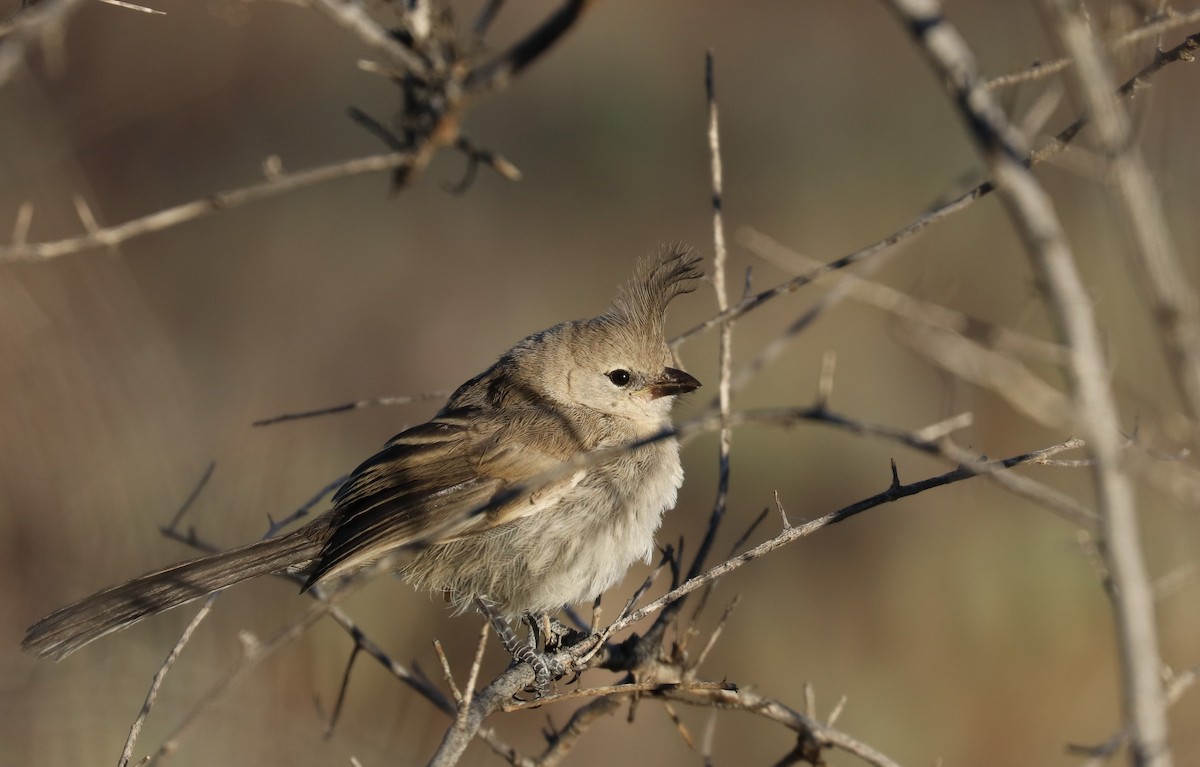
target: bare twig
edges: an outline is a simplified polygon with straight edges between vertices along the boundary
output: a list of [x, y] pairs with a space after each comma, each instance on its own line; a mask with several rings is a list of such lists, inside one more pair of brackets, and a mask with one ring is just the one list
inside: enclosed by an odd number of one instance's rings
[[380, 406], [393, 406], [425, 401], [442, 399], [449, 396], [450, 392], [446, 391], [435, 391], [413, 395], [380, 397], [372, 399], [367, 399], [306, 411], [287, 413], [254, 421], [252, 425], [257, 427], [273, 425], [284, 422], [304, 419], [345, 412], [357, 409]]
[[831, 711], [827, 720], [828, 726], [833, 726], [843, 711], [848, 700], [847, 696], [843, 695]]
[[[803, 526], [787, 528], [780, 536], [686, 582], [665, 597], [632, 614], [622, 616], [604, 634], [609, 635], [676, 601], [685, 594], [710, 584], [718, 577], [790, 541], [871, 507], [940, 485], [961, 480], [975, 474], [1040, 460], [1068, 446], [1062, 445], [1003, 461], [972, 467], [962, 467], [945, 475], [909, 485], [900, 485], [898, 481], [884, 493]], [[528, 667], [518, 666], [501, 676], [464, 707], [435, 760], [434, 764], [451, 764], [456, 760], [455, 749], [462, 747], [475, 735], [484, 738], [493, 749], [514, 764], [527, 764], [526, 760], [480, 725], [488, 712], [495, 711], [530, 681], [521, 676]], [[399, 679], [415, 689], [442, 710], [453, 715], [455, 707], [442, 696], [381, 653], [335, 605], [323, 601], [319, 614], [302, 617], [294, 626], [293, 638], [320, 615], [328, 613], [352, 634], [357, 645], [378, 659]], [[777, 423], [806, 414], [815, 420], [891, 437], [929, 452], [939, 449], [902, 432], [851, 421], [822, 409], [806, 411], [780, 411], [754, 414], [731, 413], [731, 425], [746, 422]], [[613, 709], [610, 705], [597, 702], [575, 717], [537, 763], [554, 765], [587, 728], [587, 723]], [[226, 681], [210, 690], [159, 753], [164, 753], [204, 706], [208, 705], [235, 678], [232, 674]], [[822, 742], [839, 747], [845, 742], [853, 752], [857, 742], [828, 730]], [[591, 651], [588, 647], [576, 645], [559, 652], [559, 656], [583, 658]], [[713, 430], [720, 427], [720, 418], [715, 415], [699, 422]], [[257, 661], [262, 645], [253, 642], [248, 658]], [[313, 595], [323, 600], [326, 596], [317, 588]], [[872, 761], [873, 764], [892, 764], [888, 761]], [[273, 640], [266, 645], [273, 648], [279, 640]], [[202, 546], [192, 535], [189, 542]]]
[[[361, 650], [373, 658], [399, 680], [430, 701], [439, 709], [452, 716], [455, 710], [453, 705], [435, 688], [394, 660], [367, 636], [352, 618], [334, 603], [327, 607], [329, 616], [351, 637], [355, 644], [355, 651]], [[199, 484], [169, 525], [159, 529], [164, 536], [208, 553], [221, 551], [220, 547], [199, 537], [193, 529], [182, 533], [179, 528], [184, 512], [191, 506], [205, 483], [211, 476], [213, 466], [211, 463]], [[325, 486], [304, 504], [278, 522], [271, 522], [266, 538], [308, 513], [323, 498], [339, 486], [345, 480], [341, 477]], [[303, 583], [303, 577], [282, 572], [279, 577], [298, 583]], [[314, 598], [322, 598], [322, 592], [318, 589], [307, 592]]]
[[132, 756], [132, 752], [143, 725], [153, 706], [166, 675], [175, 662], [197, 628], [207, 616], [217, 595], [212, 593], [205, 601], [199, 610], [188, 624], [160, 667], [155, 674], [143, 705], [131, 727], [118, 762], [118, 767], [127, 767]]
[[[0, 248], [0, 262], [45, 260], [98, 247], [113, 247], [130, 239], [204, 217], [223, 210], [328, 181], [390, 170], [397, 183], [403, 184], [425, 167], [440, 148], [456, 147], [466, 151], [472, 164], [487, 163], [509, 178], [520, 175], [513, 166], [497, 154], [474, 146], [461, 135], [458, 124], [473, 95], [501, 89], [516, 75], [551, 48], [573, 26], [589, 3], [585, 0], [567, 0], [560, 9], [505, 53], [473, 69], [450, 59], [441, 40], [430, 40], [424, 55], [419, 55], [397, 40], [369, 15], [362, 4], [351, 0], [308, 0], [310, 5], [351, 30], [362, 40], [398, 63], [402, 69], [392, 75], [406, 90], [406, 112], [414, 126], [406, 128], [403, 139], [392, 140], [377, 132], [395, 152], [345, 161], [295, 173], [271, 173], [263, 183], [215, 194], [108, 227], [86, 228], [84, 235], [37, 243], [16, 241]], [[13, 56], [22, 57], [27, 28], [44, 34], [53, 31], [78, 0], [46, 0], [43, 8], [20, 16], [0, 46], [0, 85], [8, 74]]]
[[1200, 562], [1190, 561], [1182, 564], [1155, 579], [1153, 586], [1155, 600], [1159, 602], [1175, 594], [1200, 579]]
[[811, 741], [808, 746], [818, 751], [823, 748], [837, 748], [858, 757], [868, 764], [878, 767], [898, 767], [898, 763], [872, 747], [815, 719], [794, 710], [775, 700], [763, 697], [752, 691], [740, 689], [729, 689], [665, 690], [660, 693], [663, 697], [693, 705], [714, 706], [742, 710], [784, 725], [795, 731], [802, 737]]
[[[850, 296], [890, 313], [919, 329], [915, 335], [900, 333], [901, 341], [918, 341], [915, 348], [956, 375], [984, 386], [1009, 401], [1013, 407], [1042, 423], [1062, 425], [1067, 416], [1067, 397], [1013, 357], [1060, 365], [1066, 362], [1064, 347], [998, 325], [982, 322], [963, 313], [912, 297], [887, 285], [869, 281], [845, 269], [837, 273], [838, 278], [853, 285]], [[1135, 450], [1130, 467], [1158, 487], [1187, 503], [1200, 502], [1200, 474], [1168, 456], [1165, 460], [1149, 460]], [[1092, 528], [1095, 516], [1074, 499], [1019, 475], [996, 475], [992, 479], [1044, 505], [1077, 524]], [[785, 270], [800, 271], [820, 265], [754, 229], [745, 228], [738, 233], [741, 243], [756, 255]], [[1009, 483], [1028, 485], [1019, 489]]]
[[[429, 541], [468, 519], [486, 513], [526, 493], [535, 491], [577, 471], [666, 439], [677, 438], [683, 445], [700, 435], [727, 427], [734, 428], [752, 424], [786, 427], [806, 421], [824, 424], [859, 434], [877, 436], [931, 455], [943, 455], [941, 442], [925, 440], [916, 432], [851, 418], [819, 406], [741, 411], [730, 412], [727, 422], [717, 413], [711, 411], [702, 414], [676, 427], [664, 429], [656, 434], [628, 444], [597, 449], [581, 454], [531, 478], [522, 485], [510, 487], [489, 501], [443, 521], [437, 526], [426, 531]], [[971, 473], [985, 473], [994, 469], [993, 463], [976, 461], [963, 466]], [[393, 557], [385, 557], [366, 569], [371, 572], [383, 572], [394, 565]], [[1077, 441], [1071, 440], [1064, 444], [1079, 445]], [[1035, 454], [1025, 460], [1034, 460]]]
[[473, 183], [480, 165], [488, 166], [499, 175], [510, 181], [520, 181], [523, 175], [518, 168], [498, 153], [491, 150], [478, 147], [469, 139], [465, 136], [459, 136], [455, 145], [467, 158], [468, 163], [462, 179], [458, 183], [442, 185], [447, 191], [456, 195], [464, 194]]
[[700, 668], [704, 663], [709, 653], [715, 645], [723, 632], [725, 626], [740, 601], [740, 596], [733, 599], [726, 607], [704, 646], [703, 647], [694, 662], [691, 663], [689, 670], [695, 670]]
[[504, 4], [504, 0], [488, 0], [480, 12], [472, 29], [474, 35], [478, 40], [484, 37]]
[[15, 17], [0, 23], [0, 88], [8, 83], [26, 58], [30, 48], [39, 44], [53, 70], [61, 70], [64, 61], [63, 42], [65, 35], [65, 26], [70, 16], [83, 4], [81, 0], [44, 0], [38, 4], [22, 8]]
[[1052, 203], [1023, 160], [1028, 152], [985, 86], [974, 56], [956, 29], [944, 20], [935, 0], [889, 0], [891, 5], [944, 81], [985, 158], [1013, 222], [1024, 241], [1045, 288], [1050, 307], [1068, 352], [1076, 414], [1094, 461], [1092, 475], [1102, 524], [1103, 552], [1114, 583], [1114, 603], [1121, 654], [1125, 711], [1133, 732], [1133, 749], [1137, 765], [1165, 767], [1171, 764], [1159, 665], [1153, 602], [1140, 546], [1132, 487], [1118, 461], [1122, 437], [1092, 308]]
[[352, 670], [361, 650], [361, 646], [355, 644], [347, 661], [335, 703], [325, 729], [325, 737], [330, 737], [334, 731], [341, 714], [350, 682]]
[[487, 91], [502, 87], [513, 77], [538, 58], [564, 35], [579, 19], [592, 0], [566, 0], [561, 7], [528, 35], [499, 56], [473, 69], [464, 80], [464, 87], [467, 92]]
[[442, 669], [443, 679], [449, 689], [456, 704], [460, 710], [463, 708], [463, 694], [454, 680], [448, 657], [446, 656], [444, 648], [440, 640], [435, 638], [433, 642], [433, 646], [441, 668]]
[[165, 11], [158, 10], [144, 6], [118, 0], [100, 0], [100, 2], [125, 9], [152, 15], [166, 15]]
[[480, 635], [470, 669], [466, 687], [463, 697], [463, 705], [469, 706], [473, 697], [486, 647], [490, 623], [484, 620], [481, 626]]
[[[1200, 8], [1180, 12], [1168, 9], [1165, 18], [1159, 18], [1138, 28], [1124, 33], [1109, 41], [1104, 46], [1111, 50], [1119, 49], [1159, 36], [1165, 32], [1200, 21]], [[994, 90], [1034, 81], [1066, 70], [1076, 63], [1075, 58], [1060, 58], [1049, 61], [1036, 63], [1021, 71], [1003, 75], [988, 80], [986, 84], [987, 89]]]
[[[1095, 513], [1073, 497], [1024, 475], [1001, 471], [983, 471], [983, 475], [995, 484], [1044, 507], [1066, 520], [1078, 526], [1086, 533], [1093, 533], [1099, 529], [1099, 521]], [[969, 465], [978, 460], [977, 456], [969, 451], [948, 441], [942, 441], [939, 446], [944, 457]], [[1064, 450], [1074, 450], [1083, 446], [1082, 440], [1072, 438], [1049, 450], [1029, 462], [1035, 465], [1055, 465], [1048, 458]]]
[[509, 712], [541, 707], [556, 703], [587, 698], [650, 692], [660, 692], [666, 690], [712, 690], [735, 689], [727, 682], [641, 682], [640, 683], [620, 684], [575, 690], [530, 700], [511, 700], [500, 707], [502, 711]]
[[[248, 637], [243, 643], [243, 653], [230, 671], [199, 698], [188, 713], [168, 734], [157, 749], [145, 762], [152, 766], [177, 749], [179, 740], [198, 722], [200, 715], [232, 686], [254, 667], [303, 635], [318, 620], [326, 614], [332, 602], [318, 602], [265, 642]], [[339, 598], [352, 589], [346, 589], [335, 598]]]
[[440, 710], [453, 717], [455, 709], [452, 703], [423, 677], [413, 673], [392, 658], [367, 636], [351, 617], [335, 604], [328, 609], [329, 616], [351, 636], [356, 646], [373, 658], [398, 680], [431, 702]]
[[329, 482], [302, 505], [285, 517], [277, 521], [272, 520], [266, 537], [273, 536], [286, 527], [305, 517], [327, 496], [335, 492], [347, 479], [349, 475], [342, 475]]
[[[998, 352], [1056, 364], [1064, 363], [1066, 358], [1061, 346], [1000, 325], [984, 322], [957, 310], [916, 298], [898, 289], [865, 278], [849, 270], [837, 271], [838, 278], [851, 285], [850, 297], [890, 313], [896, 317], [918, 324], [952, 331]], [[756, 229], [745, 227], [738, 232], [739, 242], [755, 254], [784, 269], [799, 273], [822, 266], [819, 262], [789, 248]]]
[[[829, 273], [840, 270], [880, 254], [920, 232], [930, 225], [966, 208], [976, 200], [991, 193], [995, 187], [991, 181], [985, 181], [962, 194], [923, 213], [908, 224], [879, 241], [808, 271], [767, 290], [745, 297], [736, 304], [675, 337], [670, 343], [672, 349], [676, 349], [690, 338], [719, 325], [729, 319], [735, 319], [778, 297], [789, 294]], [[1190, 38], [1179, 46], [1155, 56], [1154, 60], [1117, 90], [1122, 97], [1131, 97], [1138, 84], [1145, 82], [1167, 64], [1187, 60], [1197, 45]], [[1087, 123], [1087, 117], [1081, 117], [1058, 133], [1051, 142], [1028, 156], [1028, 162], [1035, 164], [1041, 162], [1066, 148]]]
[[936, 487], [955, 483], [990, 471], [1006, 469], [1033, 462], [1048, 451], [1060, 449], [1058, 445], [998, 461], [985, 462], [981, 467], [961, 466], [949, 472], [906, 485], [894, 483], [887, 490], [803, 524], [794, 524], [767, 541], [718, 565], [711, 567], [703, 573], [686, 581], [675, 589], [615, 622], [609, 629], [614, 633], [635, 624], [682, 597], [702, 587], [707, 583], [794, 541], [868, 510]]
[[[718, 356], [719, 374], [718, 408], [721, 422], [718, 451], [718, 486], [707, 529], [694, 557], [688, 577], [700, 571], [714, 541], [727, 507], [729, 489], [732, 430], [730, 426], [731, 396], [733, 319], [729, 318], [721, 327]], [[713, 237], [714, 245], [713, 282], [719, 313], [725, 313], [729, 307], [726, 289], [726, 263], [727, 257], [723, 219], [723, 184], [720, 148], [719, 115], [715, 92], [714, 58], [711, 50], [706, 53], [705, 79], [708, 110], [708, 139], [712, 188]]]
[[[719, 361], [720, 370], [719, 393], [716, 417], [720, 423], [720, 434], [718, 456], [718, 486], [706, 530], [688, 569], [688, 578], [701, 571], [714, 543], [727, 507], [730, 470], [731, 420], [732, 318], [723, 324], [720, 338]], [[726, 252], [722, 210], [723, 204], [723, 187], [718, 112], [715, 94], [714, 63], [712, 52], [708, 51], [705, 61], [705, 81], [708, 110], [707, 138], [709, 143], [712, 190], [712, 205], [714, 245], [713, 282], [719, 313], [724, 313], [728, 308], [726, 289]], [[655, 645], [675, 619], [683, 605], [682, 600], [664, 609], [648, 632], [643, 646]], [[626, 614], [632, 606], [632, 601], [622, 614]], [[593, 648], [598, 649], [602, 643], [598, 641]], [[605, 640], [610, 635], [603, 632]]]
[[[821, 298], [803, 312], [772, 340], [765, 345], [753, 359], [739, 370], [733, 381], [733, 389], [740, 390], [758, 377], [762, 370], [783, 354], [793, 340], [821, 317], [837, 306], [853, 292], [856, 283], [850, 279], [844, 279], [826, 292]], [[863, 270], [869, 272], [881, 268], [886, 262], [888, 257], [898, 255], [901, 251], [900, 247], [885, 249], [863, 264]], [[844, 277], [849, 274], [845, 269], [839, 272]], [[831, 380], [824, 381], [824, 370], [822, 384], [831, 384]]]
[[[731, 546], [729, 552], [729, 557], [739, 552], [754, 532], [765, 519], [767, 517], [769, 509], [765, 507], [760, 513], [751, 523], [742, 534]], [[778, 491], [775, 492], [776, 503], [778, 504]]]
[[[719, 565], [714, 566], [640, 609], [620, 618], [605, 630], [604, 635], [611, 635], [665, 608], [737, 568], [791, 542], [871, 508], [939, 486], [963, 480], [980, 473], [975, 468], [960, 467], [951, 472], [907, 485], [895, 480], [886, 491], [808, 523], [787, 528], [774, 538]], [[455, 764], [489, 713], [502, 709], [515, 694], [533, 682], [533, 672], [527, 663], [511, 667], [480, 692], [466, 711], [446, 733], [438, 750], [430, 764], [439, 767]], [[596, 654], [605, 641], [600, 637], [592, 637], [552, 654], [548, 659], [555, 667], [567, 667], [580, 671], [598, 662], [605, 663], [611, 654]], [[892, 761], [852, 739], [841, 740], [826, 733], [822, 742], [849, 750], [876, 764], [894, 764]], [[1056, 446], [988, 464], [988, 469], [1002, 469], [1038, 460], [1048, 453], [1063, 448]], [[772, 702], [760, 702], [761, 709], [750, 709], [762, 715], [766, 710], [787, 712], [788, 720], [794, 723], [799, 715]], [[612, 711], [607, 704], [592, 711]], [[556, 748], [554, 759], [560, 758], [564, 751]], [[723, 696], [726, 691], [709, 691]]]
[[0, 262], [25, 261], [44, 261], [98, 247], [113, 247], [133, 238], [159, 231], [236, 207], [333, 180], [392, 170], [410, 165], [415, 160], [412, 152], [395, 152], [344, 161], [290, 174], [283, 174], [256, 184], [214, 194], [206, 198], [185, 203], [119, 224], [90, 231], [84, 234], [55, 241], [18, 243], [0, 247]]
[[779, 492], [775, 489], [774, 496], [775, 504], [781, 518], [782, 525], [784, 529], [789, 528], [792, 524], [782, 503], [780, 497]]
[[[1068, 751], [1090, 757], [1079, 767], [1101, 767], [1129, 741], [1129, 729], [1125, 728], [1116, 733], [1103, 743], [1097, 746], [1088, 746], [1068, 745]], [[1167, 705], [1174, 705], [1200, 678], [1200, 666], [1195, 666], [1174, 675], [1167, 684], [1166, 689]]]
[[[179, 638], [154, 676], [142, 707], [132, 724], [119, 761], [119, 767], [126, 767], [132, 756], [132, 751], [143, 725], [151, 710], [166, 676], [195, 631], [208, 615], [217, 596], [215, 592], [209, 596], [181, 634]], [[210, 479], [215, 469], [215, 462], [210, 462], [197, 484], [172, 519], [172, 526], [176, 525], [193, 505]]]
[[[1059, 40], [1078, 64], [1074, 72], [1093, 124], [1099, 149], [1107, 161], [1110, 193], [1122, 213], [1131, 244], [1129, 256], [1160, 331], [1159, 336], [1185, 409], [1193, 421], [1200, 418], [1200, 305], [1175, 250], [1159, 195], [1132, 134], [1129, 117], [1113, 92], [1114, 86], [1107, 61], [1078, 0], [1052, 0]], [[1193, 44], [1200, 39], [1199, 33], [1187, 39]]]
[[[1062, 451], [1080, 446], [1079, 440], [1070, 440], [1058, 445], [1005, 461], [981, 461], [944, 441], [944, 429], [937, 429], [934, 442], [917, 436], [924, 431], [912, 432], [848, 418], [821, 407], [732, 412], [728, 424], [733, 427], [749, 424], [786, 426], [802, 421], [811, 421], [893, 440], [925, 453], [944, 456], [962, 464], [958, 469], [936, 480], [927, 481], [927, 487], [950, 483], [971, 476], [999, 471], [1021, 463], [1036, 463]], [[718, 414], [708, 414], [683, 424], [677, 429], [664, 432], [640, 443], [586, 454], [564, 465], [560, 470], [570, 472], [619, 452], [637, 449], [640, 445], [674, 436], [686, 441], [701, 433], [719, 429], [722, 423]], [[678, 599], [682, 593], [688, 593], [698, 586], [694, 585], [673, 598], [657, 601], [633, 614], [639, 618], [623, 614], [610, 629], [616, 631]], [[907, 488], [896, 487], [877, 497], [865, 508], [902, 497], [925, 488], [921, 483]], [[168, 530], [168, 534], [209, 551], [216, 548], [196, 540], [195, 535], [187, 536]], [[526, 492], [554, 479], [557, 472], [549, 472], [516, 492]], [[374, 572], [386, 570], [392, 564], [386, 559], [363, 572], [364, 579]], [[793, 536], [800, 537], [838, 520], [826, 519], [816, 521], [816, 526]], [[486, 505], [472, 513], [485, 513]], [[846, 517], [859, 511], [843, 512]], [[749, 558], [758, 558], [764, 551]]]
[[613, 713], [620, 707], [622, 699], [616, 696], [603, 696], [595, 699], [576, 710], [565, 725], [554, 732], [547, 747], [535, 762], [538, 767], [552, 767], [560, 762], [594, 723]]
[[409, 48], [402, 44], [374, 19], [369, 15], [364, 4], [350, 0], [306, 0], [308, 4], [331, 20], [350, 31], [365, 44], [403, 67], [408, 73], [419, 77], [426, 74], [427, 64]]
[[25, 201], [19, 206], [14, 226], [12, 237], [12, 242], [19, 245], [26, 242], [32, 221], [34, 210], [33, 204], [29, 201]]
[[688, 748], [698, 753], [697, 743], [673, 706], [666, 702], [663, 702], [663, 708], [674, 725], [676, 730]]
[[954, 331], [926, 325], [902, 324], [898, 326], [898, 338], [928, 361], [963, 380], [989, 390], [1006, 400], [1016, 411], [1045, 426], [1063, 427], [1070, 417], [1069, 397], [1036, 374], [1025, 365], [1013, 358], [988, 348]]
[[[1166, 51], [1156, 51], [1154, 58], [1137, 73], [1122, 84], [1116, 93], [1124, 98], [1132, 98], [1138, 90], [1149, 83], [1150, 78], [1170, 63], [1193, 60], [1193, 53], [1200, 44], [1200, 32], [1190, 36], [1178, 45]], [[1078, 118], [1056, 134], [1049, 144], [1034, 151], [1029, 159], [1035, 164], [1063, 150], [1089, 122], [1090, 118], [1086, 115]]]
[[185, 515], [191, 508], [211, 478], [215, 470], [215, 461], [209, 463], [195, 487], [173, 517], [168, 525], [168, 529], [176, 529]]

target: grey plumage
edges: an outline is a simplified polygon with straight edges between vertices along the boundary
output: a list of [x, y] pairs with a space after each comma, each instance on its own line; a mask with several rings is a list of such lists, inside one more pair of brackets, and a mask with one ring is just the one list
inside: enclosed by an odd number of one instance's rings
[[674, 297], [691, 290], [700, 273], [696, 254], [676, 246], [642, 263], [605, 313], [592, 319], [564, 323], [525, 338], [486, 371], [461, 386], [430, 421], [402, 432], [356, 469], [334, 498], [332, 510], [292, 533], [148, 574], [56, 611], [29, 628], [22, 648], [39, 655], [62, 658], [100, 636], [251, 577], [288, 570], [307, 574], [307, 586], [347, 575], [398, 551], [397, 570], [416, 587], [445, 593], [459, 609], [484, 596], [506, 617], [555, 610], [567, 603], [590, 600], [619, 580], [633, 561], [649, 558], [662, 513], [674, 504], [682, 473], [675, 439], [660, 440], [582, 469], [547, 486], [524, 490], [523, 484], [585, 451], [628, 444], [657, 433], [667, 425], [674, 396], [699, 387], [699, 381], [677, 369], [663, 332], [665, 309]]

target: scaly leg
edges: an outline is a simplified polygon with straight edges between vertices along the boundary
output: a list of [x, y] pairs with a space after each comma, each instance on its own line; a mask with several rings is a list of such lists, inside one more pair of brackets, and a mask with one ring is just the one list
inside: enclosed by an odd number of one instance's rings
[[484, 596], [478, 596], [475, 601], [483, 614], [488, 618], [497, 635], [508, 651], [516, 661], [528, 663], [535, 674], [535, 686], [538, 697], [542, 696], [549, 690], [552, 679], [552, 675], [543, 655], [537, 651], [538, 631], [531, 627], [530, 642], [521, 642], [510, 625], [499, 613], [494, 602]]

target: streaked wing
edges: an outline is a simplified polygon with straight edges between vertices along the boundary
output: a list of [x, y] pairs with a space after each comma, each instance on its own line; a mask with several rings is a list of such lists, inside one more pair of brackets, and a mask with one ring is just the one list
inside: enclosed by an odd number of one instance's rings
[[[359, 466], [335, 496], [331, 532], [305, 587], [330, 576], [350, 572], [404, 546], [427, 545], [469, 535], [548, 506], [560, 494], [549, 488], [504, 498], [530, 478], [553, 468], [571, 456], [561, 445], [552, 445], [553, 454], [526, 444], [514, 435], [538, 432], [518, 427], [517, 420], [501, 424], [487, 418], [472, 418], [470, 411], [449, 412], [395, 436], [380, 452]], [[497, 499], [502, 504], [484, 514], [471, 513]], [[574, 484], [578, 476], [555, 485]]]

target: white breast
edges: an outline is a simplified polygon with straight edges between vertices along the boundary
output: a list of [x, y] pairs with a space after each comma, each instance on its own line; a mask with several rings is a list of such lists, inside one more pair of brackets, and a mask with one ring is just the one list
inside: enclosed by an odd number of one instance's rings
[[654, 551], [654, 537], [665, 511], [674, 506], [683, 477], [676, 441], [666, 440], [644, 448], [594, 472], [565, 497], [560, 508], [543, 516], [547, 523], [543, 531], [543, 542], [555, 541], [556, 545], [541, 548], [540, 555], [532, 552], [529, 564], [543, 575], [527, 597], [535, 606], [532, 611], [555, 610], [568, 603], [588, 602], [621, 580], [635, 560], [649, 561]]
[[469, 607], [476, 596], [487, 596], [507, 617], [514, 618], [524, 613], [553, 612], [566, 604], [588, 602], [623, 578], [633, 561], [649, 559], [654, 551], [654, 538], [664, 511], [674, 505], [683, 476], [676, 440], [663, 440], [583, 471], [572, 481], [532, 502], [527, 513], [488, 531], [429, 547], [403, 567], [403, 574], [419, 588], [446, 593], [460, 610]]

